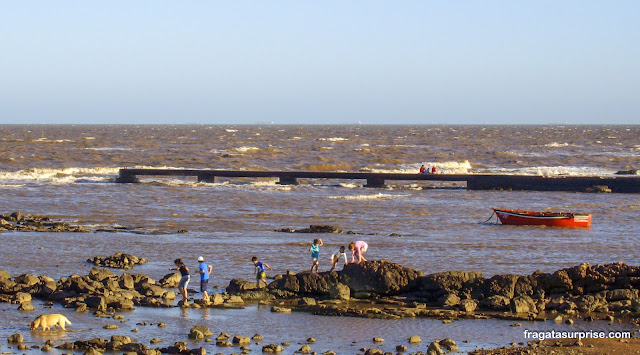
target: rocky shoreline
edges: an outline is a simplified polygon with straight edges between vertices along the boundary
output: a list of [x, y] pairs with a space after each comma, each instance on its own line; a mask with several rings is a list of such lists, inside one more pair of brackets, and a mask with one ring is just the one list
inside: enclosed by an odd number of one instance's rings
[[637, 291], [640, 286], [640, 268], [620, 263], [592, 266], [584, 264], [550, 273], [536, 272], [530, 275], [498, 275], [488, 278], [478, 272], [448, 272], [424, 275], [419, 271], [381, 260], [348, 265], [340, 272], [328, 272], [279, 275], [263, 290], [254, 290], [254, 283], [238, 279], [232, 280], [227, 288], [227, 292], [247, 299], [266, 300], [292, 309], [322, 315], [351, 316], [383, 318], [426, 317], [451, 320], [470, 318], [493, 318], [519, 320], [540, 320], [553, 319], [560, 321], [575, 319], [593, 320], [597, 318], [610, 320], [621, 317], [637, 322], [640, 312], [640, 299]]
[[82, 226], [69, 224], [69, 223], [61, 221], [56, 221], [48, 216], [36, 215], [26, 215], [18, 211], [1, 215], [0, 216], [0, 232], [7, 231], [49, 232], [73, 232], [88, 233], [92, 230]]
[[[383, 260], [374, 260], [356, 264], [348, 264], [341, 271], [276, 275], [266, 288], [256, 289], [255, 283], [239, 279], [231, 280], [224, 293], [212, 293], [208, 302], [199, 300], [180, 306], [187, 308], [242, 308], [245, 303], [256, 302], [270, 306], [272, 312], [307, 312], [317, 315], [396, 319], [408, 317], [422, 317], [438, 319], [447, 322], [464, 319], [554, 320], [560, 322], [601, 319], [611, 322], [628, 321], [638, 325], [640, 317], [640, 267], [619, 263], [596, 265], [583, 264], [551, 273], [535, 272], [530, 275], [496, 275], [489, 278], [478, 272], [448, 272], [425, 275], [421, 272]], [[46, 308], [56, 303], [79, 312], [92, 312], [96, 317], [113, 318], [119, 310], [132, 310], [136, 307], [175, 307], [176, 292], [168, 289], [176, 287], [181, 276], [177, 273], [170, 273], [157, 282], [146, 275], [124, 272], [119, 275], [107, 269], [93, 267], [86, 276], [73, 275], [55, 280], [46, 276], [24, 274], [14, 277], [0, 269], [0, 301], [18, 305], [18, 310], [29, 311], [36, 309], [30, 304], [35, 297], [43, 301]], [[105, 340], [66, 345], [61, 349], [78, 350], [119, 350], [144, 354], [160, 353], [201, 354], [202, 349], [188, 349], [178, 342], [169, 350], [138, 347], [120, 338], [122, 347], [115, 347]], [[94, 260], [111, 260], [119, 267], [132, 266], [145, 259], [122, 253], [106, 257], [95, 257]]]
[[60, 220], [56, 220], [49, 216], [25, 214], [21, 212], [17, 211], [0, 215], [0, 232], [12, 231], [27, 232], [63, 232], [86, 233], [98, 232], [119, 233], [127, 233], [147, 235], [179, 233], [187, 233], [187, 229], [180, 229], [174, 232], [170, 231], [162, 231], [155, 229], [132, 227], [126, 227], [118, 225], [106, 226], [102, 226], [92, 229], [86, 226], [75, 224]]

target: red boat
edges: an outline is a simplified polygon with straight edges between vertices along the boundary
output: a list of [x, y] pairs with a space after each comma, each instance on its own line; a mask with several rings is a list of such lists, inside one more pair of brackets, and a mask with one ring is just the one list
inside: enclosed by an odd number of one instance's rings
[[569, 212], [540, 212], [520, 210], [499, 209], [493, 208], [494, 211], [500, 220], [502, 224], [509, 225], [541, 225], [548, 226], [571, 227], [590, 227], [591, 219], [591, 214], [577, 214]]

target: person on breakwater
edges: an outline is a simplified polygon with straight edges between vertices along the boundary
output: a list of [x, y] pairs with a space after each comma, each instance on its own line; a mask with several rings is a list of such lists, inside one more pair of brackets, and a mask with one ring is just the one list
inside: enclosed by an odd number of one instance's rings
[[322, 239], [318, 238], [319, 239], [315, 239], [309, 248], [310, 253], [311, 251], [312, 265], [310, 269], [310, 272], [314, 272], [313, 271], [315, 267], [316, 272], [318, 272], [319, 260], [319, 247], [324, 245], [323, 244]]
[[434, 174], [435, 174], [437, 169], [435, 165], [431, 168], [431, 173]]
[[426, 171], [426, 169], [424, 165], [421, 165], [419, 172], [420, 173], [425, 173]]
[[[352, 258], [351, 263], [355, 263], [359, 264], [363, 261], [367, 261], [362, 254], [366, 252], [368, 248], [368, 244], [366, 242], [362, 241], [357, 241], [355, 242], [351, 242], [348, 247], [348, 248], [352, 253]], [[355, 259], [357, 255], [358, 260], [356, 262]]]
[[203, 256], [198, 257], [199, 264], [200, 284], [200, 290], [203, 294], [203, 301], [208, 302], [209, 300], [207, 289], [208, 284], [212, 270], [212, 265], [205, 263]]
[[178, 286], [178, 288], [182, 296], [182, 304], [188, 304], [187, 286], [190, 280], [189, 270], [180, 258], [174, 260], [174, 264], [176, 265], [176, 268], [169, 268], [169, 270], [176, 270], [180, 272], [181, 276]]
[[260, 262], [257, 257], [253, 255], [252, 259], [251, 259], [255, 266], [255, 270], [254, 271], [256, 274], [256, 287], [260, 289], [260, 281], [264, 282], [266, 288], [267, 285], [265, 271], [265, 267], [269, 269], [269, 270], [273, 270], [272, 269], [267, 263]]
[[345, 258], [344, 259], [344, 265], [347, 265], [348, 263], [347, 255], [346, 255], [344, 246], [340, 246], [340, 248], [333, 253], [331, 257], [332, 265], [330, 271], [333, 271], [336, 267], [341, 257]]

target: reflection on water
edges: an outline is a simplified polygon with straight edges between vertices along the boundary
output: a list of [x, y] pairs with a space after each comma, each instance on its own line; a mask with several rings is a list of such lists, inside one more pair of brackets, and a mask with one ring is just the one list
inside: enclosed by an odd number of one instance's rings
[[[109, 339], [113, 335], [127, 335], [141, 343], [150, 345], [150, 340], [156, 338], [164, 341], [153, 346], [170, 346], [175, 341], [187, 341], [190, 348], [203, 347], [210, 353], [232, 354], [240, 351], [237, 346], [229, 349], [215, 346], [215, 342], [195, 341], [188, 339], [189, 328], [199, 324], [207, 325], [214, 334], [213, 339], [221, 332], [242, 336], [262, 335], [264, 339], [257, 345], [255, 341], [249, 346], [254, 352], [260, 352], [263, 345], [284, 342], [291, 343], [282, 354], [292, 354], [300, 348], [300, 343], [311, 337], [316, 338], [316, 343], [311, 345], [312, 350], [320, 353], [330, 350], [346, 354], [355, 354], [362, 348], [378, 348], [382, 350], [395, 352], [396, 345], [404, 344], [409, 346], [408, 352], [425, 351], [430, 342], [440, 339], [451, 338], [455, 340], [462, 351], [469, 351], [478, 347], [493, 348], [507, 345], [513, 342], [525, 342], [531, 340], [524, 338], [524, 330], [535, 331], [581, 331], [594, 330], [611, 331], [632, 330], [629, 325], [609, 324], [603, 321], [587, 322], [578, 322], [571, 325], [551, 321], [539, 322], [519, 322], [523, 326], [513, 326], [515, 322], [496, 320], [460, 320], [446, 325], [439, 320], [415, 318], [393, 320], [341, 317], [325, 317], [296, 312], [288, 314], [270, 312], [267, 306], [250, 305], [243, 309], [184, 309], [176, 308], [162, 309], [138, 308], [134, 311], [121, 313], [125, 318], [124, 322], [106, 318], [97, 318], [88, 313], [78, 313], [58, 307], [47, 311], [64, 313], [74, 324], [66, 331], [29, 331], [27, 325], [40, 311], [25, 313], [9, 311], [15, 307], [0, 303], [0, 310], [3, 314], [3, 323], [0, 327], [0, 336], [4, 338], [16, 332], [24, 334], [26, 345], [42, 345], [50, 338], [57, 345], [66, 342], [91, 339], [97, 337]], [[412, 335], [419, 335], [423, 341], [421, 344], [409, 345], [407, 339]], [[103, 330], [104, 324], [116, 324], [120, 327], [116, 330]], [[385, 339], [385, 343], [373, 343], [374, 336]], [[52, 350], [52, 354], [62, 354], [61, 350]], [[158, 327], [159, 322], [165, 323], [167, 327]], [[37, 302], [36, 307], [42, 310], [42, 305]], [[135, 324], [147, 321], [147, 325]]]

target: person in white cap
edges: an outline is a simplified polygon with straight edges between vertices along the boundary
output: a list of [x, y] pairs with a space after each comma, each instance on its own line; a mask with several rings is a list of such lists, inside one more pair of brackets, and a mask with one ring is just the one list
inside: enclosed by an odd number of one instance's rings
[[197, 260], [200, 262], [199, 266], [200, 280], [200, 290], [203, 294], [203, 300], [208, 303], [209, 300], [207, 289], [208, 283], [212, 270], [212, 266], [204, 262], [203, 256], [199, 256]]

